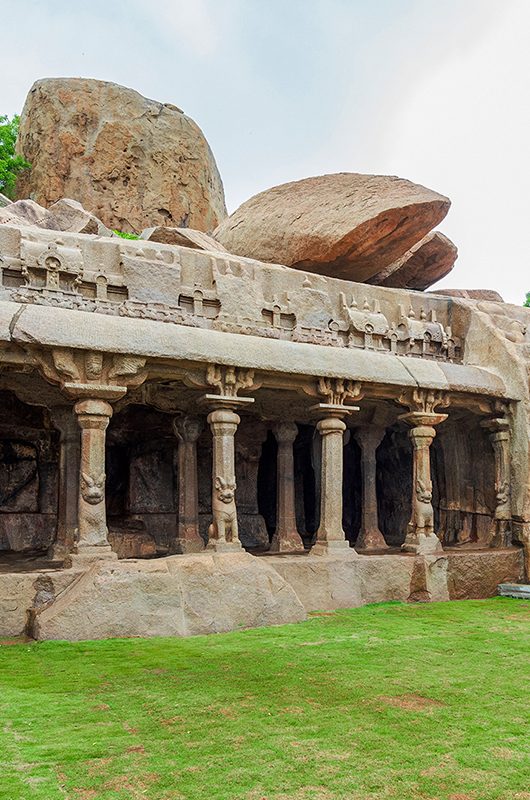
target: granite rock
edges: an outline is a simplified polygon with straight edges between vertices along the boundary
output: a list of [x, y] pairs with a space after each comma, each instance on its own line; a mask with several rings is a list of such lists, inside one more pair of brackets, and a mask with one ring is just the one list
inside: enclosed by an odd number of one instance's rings
[[204, 136], [196, 123], [175, 106], [149, 100], [133, 90], [108, 82], [79, 78], [51, 78], [37, 81], [30, 90], [21, 117], [17, 149], [33, 166], [20, 177], [17, 188], [18, 197], [32, 196], [41, 205], [48, 206], [63, 197], [73, 197], [110, 228], [133, 232], [154, 225], [190, 226], [209, 231], [226, 216], [222, 183], [212, 153]]
[[392, 176], [379, 176], [350, 173], [339, 173], [309, 178], [273, 187], [249, 199], [215, 230], [214, 237], [232, 253], [340, 278], [362, 282], [367, 280], [398, 259], [445, 217], [450, 205], [448, 198], [412, 182]]
[[393, 288], [402, 288], [416, 290], [424, 290], [444, 277], [452, 270], [458, 254], [457, 248], [449, 238], [439, 232], [435, 231], [430, 233], [410, 249], [403, 256], [370, 279], [369, 283]]

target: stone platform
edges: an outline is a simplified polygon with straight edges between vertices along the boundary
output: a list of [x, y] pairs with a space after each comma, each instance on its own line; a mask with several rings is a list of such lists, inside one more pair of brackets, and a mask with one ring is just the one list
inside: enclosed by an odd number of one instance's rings
[[81, 640], [138, 636], [187, 636], [302, 621], [311, 611], [353, 607], [383, 601], [423, 602], [495, 596], [499, 583], [517, 582], [524, 579], [523, 553], [518, 547], [502, 550], [450, 550], [436, 556], [419, 556], [397, 553], [381, 555], [359, 555], [352, 550], [337, 556], [288, 555], [256, 557], [246, 553], [176, 555], [157, 559], [98, 562], [86, 570], [42, 567], [32, 571], [14, 570], [0, 573], [0, 637], [28, 635], [38, 640], [56, 639]]

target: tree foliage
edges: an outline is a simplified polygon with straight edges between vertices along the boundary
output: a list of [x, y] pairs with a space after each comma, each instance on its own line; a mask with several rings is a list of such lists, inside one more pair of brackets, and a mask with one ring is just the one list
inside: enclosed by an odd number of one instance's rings
[[21, 171], [30, 167], [30, 164], [21, 156], [15, 154], [15, 145], [17, 137], [19, 125], [19, 115], [14, 115], [11, 120], [5, 115], [0, 117], [0, 192], [12, 199], [14, 198], [16, 182], [17, 176]]
[[530, 307], [530, 292], [528, 292], [526, 296], [526, 300], [523, 306]]

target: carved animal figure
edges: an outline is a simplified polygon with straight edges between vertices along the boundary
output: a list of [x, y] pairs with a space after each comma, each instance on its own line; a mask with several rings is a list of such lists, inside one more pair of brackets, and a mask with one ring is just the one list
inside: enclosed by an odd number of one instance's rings
[[82, 472], [81, 477], [81, 493], [84, 500], [91, 505], [96, 505], [103, 501], [104, 497], [105, 475], [104, 473], [97, 477], [93, 477]]
[[425, 484], [420, 480], [418, 480], [416, 490], [415, 515], [415, 523], [416, 531], [429, 535], [434, 534], [434, 514], [432, 504], [432, 485], [429, 483]]
[[215, 478], [215, 490], [213, 494], [212, 503], [213, 521], [209, 528], [209, 537], [218, 541], [232, 542], [238, 540], [238, 529], [236, 508], [234, 499], [235, 495], [236, 485], [235, 478], [226, 479], [219, 476]]

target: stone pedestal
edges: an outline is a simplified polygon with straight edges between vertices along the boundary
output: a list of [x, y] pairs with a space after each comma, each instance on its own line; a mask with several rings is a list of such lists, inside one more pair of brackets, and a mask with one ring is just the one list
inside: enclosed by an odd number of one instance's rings
[[413, 459], [412, 510], [411, 519], [408, 525], [405, 541], [402, 546], [403, 551], [425, 554], [443, 552], [441, 543], [434, 530], [434, 512], [432, 504], [432, 485], [430, 467], [430, 447], [436, 434], [434, 426], [442, 422], [447, 418], [447, 414], [441, 414], [418, 411], [413, 411], [398, 417], [411, 426], [409, 435], [413, 448]]
[[361, 469], [362, 491], [361, 526], [356, 545], [356, 549], [371, 550], [381, 550], [388, 547], [382, 533], [379, 528], [376, 483], [376, 451], [385, 434], [385, 428], [374, 425], [357, 428], [354, 435], [361, 449]]
[[278, 445], [277, 464], [277, 500], [276, 529], [271, 541], [270, 552], [284, 552], [303, 551], [304, 547], [303, 542], [298, 532], [296, 522], [294, 468], [293, 445], [298, 433], [297, 425], [293, 422], [284, 422], [276, 425], [273, 430]]
[[109, 544], [106, 520], [105, 493], [105, 433], [113, 412], [110, 404], [100, 399], [87, 399], [78, 401], [74, 408], [81, 431], [81, 451], [79, 481], [78, 516], [78, 536], [70, 560], [71, 564], [77, 566], [81, 563], [89, 562], [103, 558], [116, 558]]
[[237, 512], [235, 501], [236, 482], [235, 477], [235, 455], [234, 438], [240, 418], [231, 408], [219, 407], [210, 412], [207, 419], [213, 438], [212, 467], [212, 509], [213, 521], [209, 528], [208, 550], [214, 550], [219, 552], [238, 551], [242, 549], [238, 534]]
[[179, 443], [178, 448], [178, 518], [176, 539], [170, 545], [170, 552], [180, 554], [198, 552], [204, 549], [204, 542], [199, 533], [198, 500], [197, 445], [197, 441], [201, 433], [203, 425], [199, 418], [187, 416], [175, 419], [174, 424], [174, 430]]
[[322, 438], [321, 492], [320, 513], [320, 523], [317, 531], [315, 543], [310, 551], [312, 555], [326, 555], [340, 552], [345, 555], [354, 555], [355, 553], [346, 539], [342, 524], [342, 515], [343, 503], [342, 499], [343, 481], [343, 437], [346, 426], [342, 418], [350, 412], [343, 407], [319, 404], [318, 411], [326, 415], [317, 422], [317, 428]]
[[60, 434], [59, 477], [59, 485], [57, 511], [57, 527], [56, 538], [48, 553], [49, 557], [54, 560], [63, 560], [73, 551], [76, 531], [78, 524], [78, 501], [80, 469], [80, 458], [81, 440], [79, 428], [71, 406], [53, 407], [50, 412], [51, 421]]
[[494, 451], [495, 465], [495, 485], [496, 503], [494, 515], [496, 523], [496, 532], [491, 542], [491, 547], [508, 547], [511, 543], [511, 502], [510, 479], [510, 427], [508, 419], [503, 417], [485, 420], [480, 424], [488, 433]]

